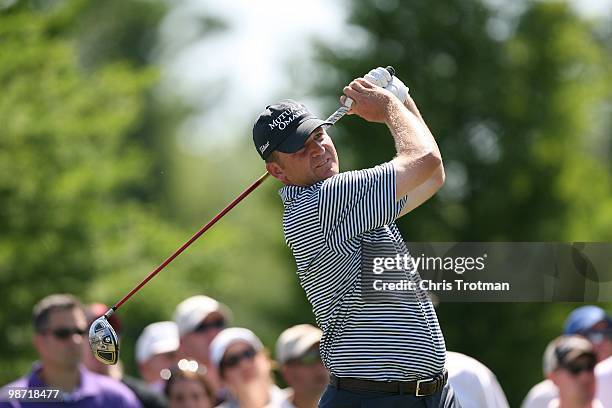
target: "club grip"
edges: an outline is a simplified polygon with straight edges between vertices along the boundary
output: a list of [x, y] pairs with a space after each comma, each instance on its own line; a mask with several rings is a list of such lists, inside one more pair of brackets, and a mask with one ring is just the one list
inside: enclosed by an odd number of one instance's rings
[[[349, 109], [352, 105], [353, 102], [352, 99], [347, 97], [345, 101], [344, 106]], [[392, 77], [395, 76], [395, 69], [390, 65], [388, 65], [385, 69], [389, 72]]]

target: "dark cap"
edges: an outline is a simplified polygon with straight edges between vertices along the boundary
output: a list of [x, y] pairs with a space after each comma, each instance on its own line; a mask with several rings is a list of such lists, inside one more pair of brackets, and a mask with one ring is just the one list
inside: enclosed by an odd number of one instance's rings
[[279, 151], [285, 153], [293, 153], [301, 149], [304, 145], [310, 134], [317, 128], [325, 124], [331, 125], [332, 123], [324, 121], [318, 118], [307, 109], [305, 105], [290, 99], [285, 99], [275, 104], [267, 106], [265, 110], [260, 114], [253, 128], [253, 140], [256, 148], [259, 154], [265, 161], [273, 151]]

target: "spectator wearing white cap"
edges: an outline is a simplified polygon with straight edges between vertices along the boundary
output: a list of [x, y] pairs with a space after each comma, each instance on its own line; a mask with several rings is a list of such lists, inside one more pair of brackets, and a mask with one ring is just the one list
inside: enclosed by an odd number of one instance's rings
[[258, 337], [250, 330], [243, 328], [228, 328], [220, 332], [210, 344], [210, 360], [212, 365], [217, 368], [223, 383], [226, 387], [228, 392], [226, 401], [218, 407], [224, 408], [248, 408], [279, 407], [286, 398], [286, 394], [273, 383], [271, 375], [271, 362], [265, 352], [262, 344]]
[[209, 349], [212, 341], [218, 333], [226, 327], [231, 317], [231, 311], [227, 306], [210, 297], [203, 295], [197, 295], [188, 298], [178, 304], [175, 310], [173, 319], [177, 325], [180, 339], [180, 345], [177, 357], [197, 361], [199, 365], [206, 368], [208, 378], [219, 399], [224, 399], [217, 370], [209, 361]]
[[162, 391], [165, 384], [160, 374], [164, 370], [169, 369], [176, 363], [176, 353], [179, 347], [179, 340], [178, 329], [175, 323], [171, 321], [163, 321], [150, 324], [143, 330], [136, 343], [136, 358], [141, 377], [153, 388], [157, 390]]
[[547, 408], [603, 408], [601, 402], [595, 398], [596, 384], [594, 369], [597, 362], [597, 358], [592, 344], [583, 337], [575, 335], [561, 336], [549, 343], [544, 354], [544, 369], [548, 377], [557, 387], [559, 391], [559, 397], [550, 402]]
[[314, 408], [318, 406], [318, 402], [326, 387], [329, 380], [329, 373], [322, 363], [319, 352], [319, 346], [322, 334], [321, 330], [309, 324], [301, 324], [286, 329], [279, 337], [276, 344], [276, 359], [280, 367], [280, 371], [285, 381], [291, 388], [286, 391], [286, 399], [279, 408]]

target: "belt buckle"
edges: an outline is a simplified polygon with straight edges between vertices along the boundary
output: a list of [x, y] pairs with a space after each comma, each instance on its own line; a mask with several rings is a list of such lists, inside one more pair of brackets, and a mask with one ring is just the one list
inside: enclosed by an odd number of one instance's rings
[[421, 394], [420, 391], [420, 387], [421, 383], [429, 381], [431, 381], [431, 379], [421, 379], [423, 380], [418, 380], [416, 381], [416, 385], [415, 396], [419, 397], [422, 396], [426, 396], [426, 394]]

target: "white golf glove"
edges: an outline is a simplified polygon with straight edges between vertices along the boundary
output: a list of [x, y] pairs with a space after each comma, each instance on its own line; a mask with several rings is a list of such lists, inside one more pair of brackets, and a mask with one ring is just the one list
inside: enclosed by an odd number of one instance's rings
[[407, 100], [409, 93], [409, 88], [396, 76], [392, 76], [385, 68], [379, 67], [372, 70], [363, 78], [374, 84], [390, 91], [403, 103]]
[[408, 98], [409, 94], [409, 89], [397, 76], [393, 76], [392, 81], [384, 88], [390, 91], [404, 104]]
[[370, 72], [363, 77], [368, 81], [380, 87], [385, 88], [393, 78], [387, 69], [380, 67], [368, 71]]

